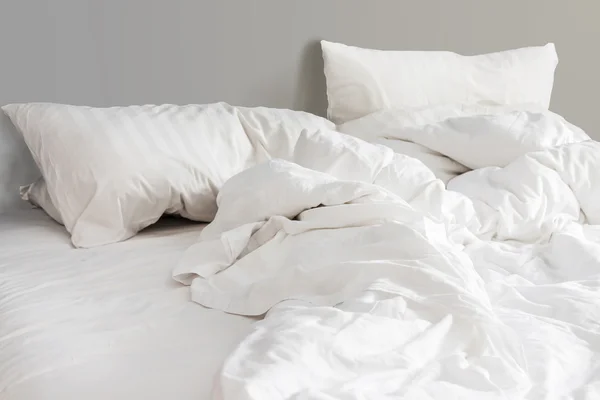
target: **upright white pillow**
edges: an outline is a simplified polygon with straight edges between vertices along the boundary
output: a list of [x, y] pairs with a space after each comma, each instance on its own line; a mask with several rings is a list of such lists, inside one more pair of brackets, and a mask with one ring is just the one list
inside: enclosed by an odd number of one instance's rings
[[92, 247], [125, 240], [157, 220], [165, 213], [179, 214], [186, 218], [199, 221], [211, 221], [216, 213], [216, 197], [221, 186], [227, 179], [249, 167], [270, 159], [269, 151], [260, 143], [267, 140], [274, 148], [278, 142], [291, 143], [280, 151], [291, 153], [293, 140], [281, 136], [297, 137], [304, 128], [316, 130], [333, 128], [333, 124], [325, 119], [306, 113], [284, 110], [237, 108], [224, 103], [205, 105], [154, 105], [102, 108], [85, 107], [45, 103], [10, 104], [2, 108], [21, 133], [44, 177], [23, 190], [23, 196], [33, 203], [42, 206], [50, 216], [63, 223], [72, 236], [72, 243], [78, 247]]
[[474, 56], [466, 56], [444, 51], [389, 51], [365, 49], [322, 40], [328, 100], [328, 117], [338, 125], [383, 109], [427, 107], [451, 104], [476, 104], [480, 103], [500, 105], [534, 104], [548, 109], [554, 82], [554, 72], [558, 62], [555, 46], [551, 43], [541, 47], [531, 47]]

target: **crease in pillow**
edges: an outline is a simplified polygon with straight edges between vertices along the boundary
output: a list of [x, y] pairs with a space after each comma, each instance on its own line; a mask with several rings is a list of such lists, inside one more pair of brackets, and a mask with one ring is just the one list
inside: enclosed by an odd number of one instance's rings
[[[396, 153], [406, 155], [418, 159], [433, 172], [435, 176], [446, 184], [452, 179], [472, 169], [418, 141], [418, 136], [427, 134], [427, 127], [455, 118], [491, 115], [501, 115], [518, 111], [543, 112], [544, 108], [534, 104], [525, 104], [506, 106], [490, 104], [488, 101], [476, 104], [464, 104], [446, 105], [434, 107], [425, 107], [398, 109], [384, 109], [356, 119], [337, 126], [338, 131], [372, 143], [382, 144], [392, 149]], [[407, 136], [407, 132], [413, 132], [414, 140]], [[401, 130], [405, 134], [399, 134]]]
[[48, 192], [44, 178], [41, 177], [31, 184], [20, 187], [20, 194], [22, 199], [29, 202], [32, 206], [43, 209], [47, 214], [58, 223], [64, 226], [60, 213], [53, 204]]

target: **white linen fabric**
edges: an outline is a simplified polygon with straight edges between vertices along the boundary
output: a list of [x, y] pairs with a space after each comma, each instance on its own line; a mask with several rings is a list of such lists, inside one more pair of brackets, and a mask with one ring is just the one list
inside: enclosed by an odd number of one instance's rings
[[[446, 106], [421, 109], [383, 110], [337, 126], [337, 130], [370, 142], [384, 145], [399, 153], [419, 159], [441, 180], [446, 184], [453, 178], [472, 169], [487, 165], [503, 166], [521, 153], [563, 143], [584, 140], [588, 136], [581, 130], [558, 115], [533, 105], [509, 106], [493, 106], [473, 105], [471, 106]], [[488, 116], [485, 118], [470, 118], [476, 116]], [[537, 134], [544, 131], [544, 135]], [[485, 149], [494, 149], [486, 152]]]
[[[98, 108], [42, 103], [8, 105], [2, 108], [20, 131], [43, 175], [43, 179], [23, 189], [22, 196], [45, 210], [71, 233], [73, 244], [78, 247], [92, 247], [125, 240], [156, 221], [162, 214], [177, 214], [196, 221], [211, 221], [216, 210], [215, 198], [220, 187], [228, 178], [249, 167], [269, 159], [270, 152], [277, 152], [297, 138], [303, 128], [316, 129], [331, 129], [334, 125], [325, 119], [311, 114], [287, 110], [235, 107], [224, 103], [180, 106], [172, 105]], [[267, 146], [276, 143], [279, 147], [273, 150]], [[271, 136], [286, 136], [277, 141]]]
[[197, 237], [205, 225], [167, 217], [129, 241], [99, 248], [82, 250], [74, 249], [62, 228], [51, 220], [42, 210], [35, 209], [0, 215], [0, 396], [2, 400], [76, 399], [97, 400], [168, 399], [188, 400], [209, 399], [214, 378], [227, 356], [251, 329], [254, 319], [230, 315], [214, 310], [204, 309], [189, 301], [188, 288], [173, 282], [169, 277], [174, 261]]
[[482, 103], [501, 105], [532, 104], [548, 109], [554, 82], [554, 72], [558, 62], [555, 46], [551, 43], [544, 46], [524, 48], [474, 56], [465, 56], [445, 51], [390, 51], [366, 49], [326, 41], [322, 42], [328, 101], [328, 117], [337, 124], [353, 120], [383, 109], [398, 108], [433, 107], [441, 105], [464, 104], [468, 105]]
[[[437, 151], [477, 168], [452, 180], [446, 188], [423, 163], [411, 157], [394, 153], [391, 149], [335, 132], [303, 132], [290, 160], [270, 160], [228, 180], [218, 195], [218, 214], [172, 272], [175, 279], [190, 286], [193, 301], [238, 315], [266, 315], [224, 363], [213, 392], [214, 399], [528, 399], [595, 399], [600, 397], [600, 236], [600, 145], [552, 113], [521, 112], [495, 116], [473, 116], [447, 122], [446, 129], [425, 128], [428, 145], [439, 139]], [[490, 141], [477, 139], [477, 152], [463, 148], [475, 131]], [[514, 147], [499, 145], [498, 134]]]

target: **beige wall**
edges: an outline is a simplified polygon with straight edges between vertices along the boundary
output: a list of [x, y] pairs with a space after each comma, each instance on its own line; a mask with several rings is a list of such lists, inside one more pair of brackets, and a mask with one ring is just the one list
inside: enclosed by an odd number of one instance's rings
[[[560, 57], [552, 108], [596, 137], [600, 118], [594, 99], [600, 88], [600, 53], [597, 42], [600, 37], [600, 2], [592, 0], [208, 0], [16, 0], [2, 2], [0, 20], [3, 53], [0, 59], [0, 104], [18, 101], [51, 101], [95, 105], [172, 102], [177, 103], [223, 101], [241, 105], [261, 105], [296, 108], [324, 114], [326, 107], [320, 50], [317, 41], [322, 38], [360, 46], [404, 50], [449, 50], [470, 54], [555, 42]], [[0, 119], [0, 209], [15, 197], [16, 185], [28, 181], [36, 173], [21, 143], [4, 119]]]

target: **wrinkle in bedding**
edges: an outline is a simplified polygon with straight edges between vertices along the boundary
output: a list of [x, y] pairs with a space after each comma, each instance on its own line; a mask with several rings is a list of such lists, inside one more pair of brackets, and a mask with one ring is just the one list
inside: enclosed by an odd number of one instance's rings
[[[552, 113], [509, 113], [499, 116], [474, 116], [467, 119], [442, 121], [426, 128], [422, 143], [436, 143], [436, 151], [475, 169], [450, 180], [447, 188], [425, 164], [409, 156], [389, 153], [390, 149], [334, 132], [302, 132], [294, 159], [272, 161], [249, 169], [226, 182], [217, 200], [219, 207], [215, 220], [205, 229], [172, 272], [175, 279], [190, 286], [192, 300], [204, 306], [240, 315], [266, 315], [226, 359], [215, 383], [213, 399], [545, 399], [600, 399], [600, 247], [598, 217], [600, 145]], [[478, 148], [461, 148], [473, 138]]]

